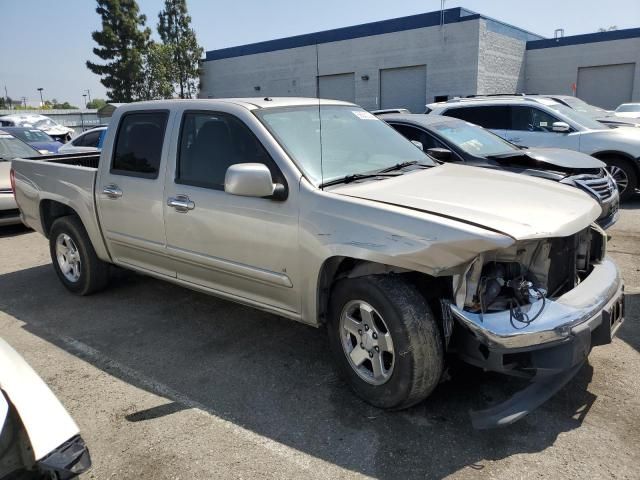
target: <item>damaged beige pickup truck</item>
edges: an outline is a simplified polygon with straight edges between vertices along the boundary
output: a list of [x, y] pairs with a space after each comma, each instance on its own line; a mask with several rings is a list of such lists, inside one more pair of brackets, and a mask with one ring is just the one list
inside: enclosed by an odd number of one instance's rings
[[532, 379], [531, 385], [500, 405], [472, 414], [478, 428], [507, 424], [521, 418], [565, 384], [580, 367], [594, 345], [608, 344], [623, 319], [623, 284], [617, 267], [606, 255], [607, 237], [594, 222], [601, 212], [597, 202], [575, 188], [510, 173], [438, 163], [373, 115], [349, 103], [301, 98], [151, 101], [119, 107], [113, 116], [101, 154], [13, 161], [12, 179], [23, 222], [49, 238], [53, 266], [66, 289], [83, 296], [107, 286], [110, 263], [315, 326], [326, 324], [337, 365], [358, 395], [377, 407], [397, 410], [424, 400], [440, 382], [447, 357], [454, 356], [484, 369]]

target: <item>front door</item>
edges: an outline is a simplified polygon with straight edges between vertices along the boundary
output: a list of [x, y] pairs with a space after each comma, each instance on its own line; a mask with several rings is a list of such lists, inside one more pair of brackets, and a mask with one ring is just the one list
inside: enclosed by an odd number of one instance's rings
[[121, 117], [113, 145], [106, 145], [104, 152], [113, 151], [112, 158], [102, 158], [100, 162], [109, 162], [108, 170], [103, 166], [96, 187], [99, 217], [105, 239], [112, 257], [116, 263], [170, 276], [175, 276], [175, 271], [167, 257], [165, 250], [164, 209], [164, 171], [166, 163], [165, 133], [169, 119], [169, 112], [165, 110], [146, 110], [124, 113]]
[[[245, 122], [231, 113], [220, 111], [185, 111], [181, 115], [180, 135], [176, 140], [175, 162], [171, 162], [166, 176], [165, 215], [168, 254], [177, 261], [177, 277], [187, 282], [205, 287], [224, 296], [259, 306], [267, 306], [284, 313], [299, 312], [299, 298], [297, 294], [298, 210], [296, 203], [297, 184], [293, 178], [289, 183], [268, 152]], [[225, 172], [229, 166], [241, 163], [263, 163], [270, 169], [274, 182], [286, 185], [290, 196], [285, 200], [238, 196], [224, 193]]]
[[543, 110], [534, 106], [511, 106], [511, 125], [510, 129], [506, 131], [506, 139], [511, 142], [519, 146], [536, 147], [546, 147], [563, 148], [575, 150], [579, 150], [579, 133], [574, 131], [570, 132], [554, 132], [552, 128], [554, 123], [560, 121], [558, 118]]

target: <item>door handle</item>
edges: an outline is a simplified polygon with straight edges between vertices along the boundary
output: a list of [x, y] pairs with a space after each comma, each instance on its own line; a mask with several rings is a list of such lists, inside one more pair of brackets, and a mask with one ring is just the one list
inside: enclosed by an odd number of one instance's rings
[[167, 206], [174, 208], [178, 212], [182, 213], [186, 213], [190, 210], [193, 210], [195, 207], [195, 203], [189, 199], [189, 197], [185, 195], [178, 195], [175, 197], [169, 197], [167, 200]]
[[109, 198], [114, 199], [116, 199], [122, 197], [123, 193], [121, 189], [116, 185], [115, 184], [111, 184], [104, 187], [102, 193]]

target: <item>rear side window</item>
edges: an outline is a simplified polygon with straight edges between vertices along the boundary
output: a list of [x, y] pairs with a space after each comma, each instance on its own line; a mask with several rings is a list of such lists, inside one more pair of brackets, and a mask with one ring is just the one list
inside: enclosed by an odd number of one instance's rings
[[275, 164], [260, 142], [251, 131], [242, 121], [231, 115], [214, 112], [186, 112], [183, 118], [177, 164], [176, 183], [220, 190], [224, 190], [224, 184], [226, 172], [231, 165], [243, 163], [262, 163], [268, 167], [275, 183], [284, 183], [284, 179], [280, 171]]
[[154, 179], [158, 177], [163, 142], [168, 115], [166, 111], [154, 111], [150, 112], [125, 114], [121, 119], [117, 135], [112, 164], [111, 173]]
[[443, 115], [461, 119], [488, 129], [499, 129], [506, 130], [510, 129], [510, 106], [479, 106], [475, 107], [470, 107], [450, 108]]
[[101, 132], [102, 131], [93, 131], [95, 132], [90, 132], [85, 135], [83, 141], [83, 146], [90, 147], [97, 147]]

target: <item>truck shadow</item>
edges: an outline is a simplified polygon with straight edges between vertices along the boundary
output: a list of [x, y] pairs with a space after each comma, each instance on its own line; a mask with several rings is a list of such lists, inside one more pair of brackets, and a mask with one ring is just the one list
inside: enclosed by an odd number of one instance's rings
[[[486, 461], [500, 460], [515, 454], [541, 451], [551, 446], [559, 434], [579, 427], [596, 397], [587, 390], [594, 369], [587, 363], [576, 377], [550, 401], [519, 423], [499, 430], [477, 431], [472, 428], [466, 412], [503, 399], [520, 384], [499, 376], [462, 368], [452, 379], [441, 384], [428, 400], [404, 412], [384, 412], [362, 403], [334, 373], [328, 350], [326, 332], [151, 279], [124, 272], [117, 272], [108, 291], [89, 297], [74, 297], [61, 286], [49, 264], [0, 276], [0, 309], [25, 323], [25, 329], [137, 387], [149, 390], [152, 383], [166, 385], [165, 391], [179, 392], [180, 397], [163, 407], [133, 413], [126, 418], [131, 422], [150, 421], [184, 408], [186, 397], [212, 414], [288, 446], [344, 468], [379, 478], [440, 478], [463, 469], [483, 470]], [[637, 331], [625, 333], [637, 347]], [[153, 382], [139, 382], [145, 376]]]

